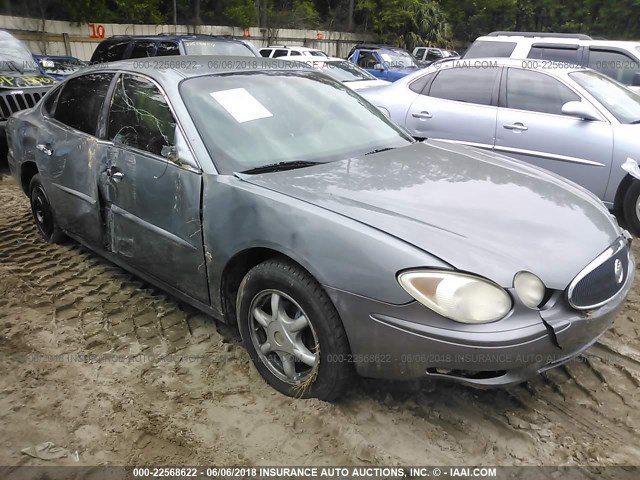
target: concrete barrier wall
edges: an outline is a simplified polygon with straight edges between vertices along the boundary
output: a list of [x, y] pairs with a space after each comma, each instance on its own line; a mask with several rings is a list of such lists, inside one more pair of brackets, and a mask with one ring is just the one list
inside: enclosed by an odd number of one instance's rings
[[249, 40], [258, 48], [271, 44], [294, 46], [304, 46], [321, 49], [331, 56], [345, 57], [353, 45], [359, 42], [372, 40], [366, 36], [344, 32], [288, 29], [274, 29], [262, 30], [255, 27], [244, 29], [236, 27], [203, 25], [195, 27], [191, 25], [149, 25], [94, 23], [75, 24], [69, 22], [0, 15], [0, 29], [6, 30], [27, 43], [32, 52], [38, 54], [48, 54], [71, 55], [84, 60], [89, 60], [95, 48], [102, 39], [114, 35], [153, 35], [162, 33], [226, 35]]

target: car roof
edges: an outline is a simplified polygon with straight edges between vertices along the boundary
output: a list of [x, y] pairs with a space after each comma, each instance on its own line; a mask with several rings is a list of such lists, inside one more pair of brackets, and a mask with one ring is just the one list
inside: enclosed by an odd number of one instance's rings
[[288, 60], [281, 58], [275, 59], [260, 57], [237, 56], [187, 55], [182, 56], [171, 56], [161, 57], [164, 61], [172, 58], [181, 59], [170, 68], [158, 68], [154, 62], [142, 62], [138, 59], [130, 59], [98, 64], [83, 69], [68, 77], [70, 78], [98, 71], [123, 71], [145, 75], [163, 84], [178, 82], [183, 79], [204, 76], [238, 72], [283, 71], [313, 71], [313, 69], [300, 62]]
[[605, 39], [592, 39], [586, 35], [576, 36], [572, 36], [568, 34], [565, 36], [551, 36], [547, 35], [533, 36], [522, 36], [510, 34], [501, 34], [504, 32], [494, 32], [495, 34], [479, 37], [475, 40], [485, 41], [502, 42], [509, 41], [518, 43], [537, 44], [551, 43], [560, 44], [585, 45], [594, 46], [606, 46], [624, 48], [631, 46], [635, 47], [640, 45], [640, 41], [603, 40]]
[[274, 45], [270, 45], [265, 47], [261, 47], [260, 50], [267, 48], [274, 48], [291, 50], [293, 49], [303, 51], [323, 51], [319, 49], [301, 46], [292, 46]]
[[214, 39], [220, 41], [238, 42], [243, 43], [242, 39], [238, 39], [228, 36], [222, 35], [190, 34], [159, 34], [155, 35], [114, 35], [102, 41], [105, 42], [127, 40], [166, 40], [170, 41], [191, 40], [209, 40]]

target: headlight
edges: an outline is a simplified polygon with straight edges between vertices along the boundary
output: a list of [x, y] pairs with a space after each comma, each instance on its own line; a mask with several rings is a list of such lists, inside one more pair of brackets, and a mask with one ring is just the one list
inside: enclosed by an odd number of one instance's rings
[[512, 304], [509, 294], [499, 286], [487, 280], [466, 274], [451, 272], [422, 270], [424, 271], [410, 271], [402, 273], [398, 276], [399, 283], [413, 298], [437, 313], [454, 321], [471, 324], [492, 322], [501, 319], [510, 311]]
[[546, 288], [542, 281], [535, 275], [529, 272], [523, 271], [515, 275], [514, 282], [514, 287], [518, 296], [525, 305], [530, 308], [537, 308], [544, 299]]

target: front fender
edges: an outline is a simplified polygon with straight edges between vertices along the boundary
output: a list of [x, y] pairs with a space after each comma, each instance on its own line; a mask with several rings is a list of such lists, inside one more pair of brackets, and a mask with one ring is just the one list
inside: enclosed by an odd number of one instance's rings
[[389, 234], [317, 206], [259, 186], [250, 184], [232, 176], [205, 175], [203, 199], [203, 231], [212, 303], [214, 308], [221, 311], [220, 292], [223, 271], [228, 261], [238, 253], [249, 248], [260, 247], [269, 248], [289, 257], [304, 267], [324, 286], [392, 304], [404, 304], [413, 300], [397, 283], [396, 274], [399, 270], [424, 266], [451, 268], [448, 264]]

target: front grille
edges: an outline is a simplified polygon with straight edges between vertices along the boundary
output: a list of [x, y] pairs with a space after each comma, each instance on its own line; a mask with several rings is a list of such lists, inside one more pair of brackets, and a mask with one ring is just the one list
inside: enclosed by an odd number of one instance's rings
[[569, 302], [575, 308], [584, 310], [596, 308], [606, 303], [620, 291], [625, 283], [629, 270], [629, 247], [626, 241], [619, 240], [584, 269], [572, 282], [568, 290]]
[[14, 113], [35, 106], [44, 95], [48, 91], [50, 87], [43, 88], [28, 88], [17, 90], [6, 90], [0, 92], [0, 120], [6, 120]]

